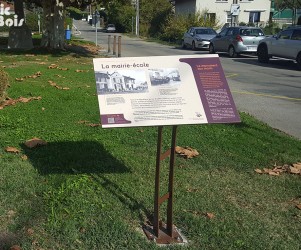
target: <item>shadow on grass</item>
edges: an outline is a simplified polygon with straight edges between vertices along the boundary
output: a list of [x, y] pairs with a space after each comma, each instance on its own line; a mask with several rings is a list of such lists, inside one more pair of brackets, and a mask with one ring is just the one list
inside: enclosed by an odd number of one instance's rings
[[126, 192], [118, 185], [107, 178], [108, 177], [97, 175], [92, 175], [95, 181], [97, 181], [101, 186], [112, 194], [132, 212], [137, 212], [141, 223], [141, 226], [146, 220], [153, 221], [153, 216], [151, 211], [145, 207], [145, 205], [141, 202], [139, 202], [133, 197]]
[[[107, 173], [129, 173], [130, 171], [124, 164], [109, 153], [100, 143], [91, 141], [67, 142], [58, 142], [48, 143], [47, 145], [31, 149], [27, 148], [26, 146], [22, 145], [24, 152], [28, 158], [28, 159], [41, 175], [63, 174], [90, 174], [95, 181], [119, 200], [131, 211], [137, 212], [142, 224], [146, 218], [150, 218], [151, 212], [140, 202], [128, 193], [117, 183], [116, 183], [103, 175]], [[63, 181], [67, 177], [62, 177]], [[26, 225], [27, 223], [22, 223], [22, 225]]]
[[34, 48], [29, 50], [19, 49], [9, 49], [7, 48], [8, 42], [8, 38], [6, 37], [0, 37], [0, 52], [9, 55], [23, 55], [30, 54], [43, 55], [47, 55], [51, 54], [53, 56], [59, 57], [68, 55], [73, 54], [74, 56], [93, 57], [98, 54], [97, 52], [99, 48], [97, 48], [94, 44], [82, 41], [78, 41], [76, 40], [67, 42], [64, 50], [56, 49], [44, 48], [40, 47], [41, 42], [41, 38], [33, 38], [33, 42]]
[[28, 159], [41, 175], [56, 174], [70, 174], [85, 173], [89, 174], [94, 173], [124, 173], [129, 172], [129, 169], [120, 161], [114, 157], [99, 143], [91, 141], [86, 141], [72, 142], [67, 141], [63, 142], [55, 142], [49, 143], [45, 146], [30, 149], [21, 144]]

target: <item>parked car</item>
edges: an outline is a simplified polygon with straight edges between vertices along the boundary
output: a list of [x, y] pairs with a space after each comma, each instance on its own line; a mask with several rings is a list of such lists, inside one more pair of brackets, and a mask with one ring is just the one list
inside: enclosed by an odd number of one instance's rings
[[182, 41], [182, 48], [186, 48], [189, 47], [193, 49], [191, 50], [202, 49], [208, 49], [209, 47], [210, 39], [211, 39], [216, 36], [217, 33], [214, 29], [205, 27], [192, 27], [185, 33], [184, 33]]
[[274, 56], [287, 59], [291, 59], [296, 61], [299, 69], [301, 70], [301, 26], [293, 26], [286, 29], [271, 37], [268, 37], [260, 41], [257, 51], [258, 61], [264, 63], [268, 63], [270, 58]]
[[108, 24], [106, 30], [107, 33], [112, 32], [112, 33], [117, 31], [116, 30], [116, 29], [114, 24]]
[[255, 27], [243, 27], [228, 27], [223, 30], [216, 36], [210, 41], [209, 49], [209, 53], [223, 52], [227, 52], [230, 57], [235, 57], [242, 53], [257, 53], [257, 47], [260, 41], [265, 37], [264, 33], [261, 28]]

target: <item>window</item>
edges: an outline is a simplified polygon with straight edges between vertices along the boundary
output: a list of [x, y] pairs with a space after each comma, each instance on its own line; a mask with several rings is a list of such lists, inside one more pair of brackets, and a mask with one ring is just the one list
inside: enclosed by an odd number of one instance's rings
[[226, 29], [222, 30], [219, 34], [222, 36], [225, 36], [226, 32], [227, 34], [228, 29]]
[[225, 12], [227, 13], [227, 16], [226, 23], [232, 23], [232, 16], [230, 11]]
[[206, 13], [206, 18], [209, 20], [207, 21], [215, 22], [216, 18], [216, 13]]
[[233, 28], [229, 28], [227, 33], [225, 34], [228, 36], [232, 36], [234, 31], [234, 29]]
[[279, 39], [290, 39], [290, 38], [292, 34], [292, 30], [284, 30], [286, 31], [282, 31], [279, 36]]
[[294, 40], [301, 40], [301, 29], [298, 30], [298, 29], [294, 31], [291, 39]]
[[261, 12], [250, 12], [249, 17], [249, 23], [256, 23], [260, 22], [260, 16]]
[[252, 28], [254, 29], [241, 29], [240, 31], [240, 35], [249, 36], [254, 36], [258, 37], [259, 36], [264, 36], [264, 34], [262, 30], [260, 29]]

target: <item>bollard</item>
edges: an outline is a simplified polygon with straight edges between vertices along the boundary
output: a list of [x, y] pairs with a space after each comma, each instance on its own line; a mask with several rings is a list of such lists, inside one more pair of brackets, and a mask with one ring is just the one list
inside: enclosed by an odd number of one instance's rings
[[111, 41], [111, 35], [108, 35], [108, 53], [112, 52], [111, 51], [110, 45]]
[[118, 39], [118, 57], [121, 57], [121, 36], [119, 36]]
[[114, 35], [113, 44], [113, 55], [116, 55], [116, 35]]

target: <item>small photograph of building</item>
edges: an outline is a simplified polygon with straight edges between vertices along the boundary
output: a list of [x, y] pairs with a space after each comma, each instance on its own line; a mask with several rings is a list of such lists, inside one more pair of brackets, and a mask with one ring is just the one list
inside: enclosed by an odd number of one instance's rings
[[180, 75], [178, 69], [172, 68], [168, 68], [162, 69], [150, 69], [148, 70], [151, 84], [152, 86], [157, 85], [170, 85], [181, 84], [181, 80]]
[[119, 93], [117, 94], [125, 93], [123, 94], [130, 93], [143, 93], [148, 92], [148, 86], [146, 78], [145, 71], [143, 70], [122, 70], [118, 71], [112, 71], [114, 72], [103, 71], [95, 72], [95, 76], [97, 89], [97, 94], [110, 94]]

